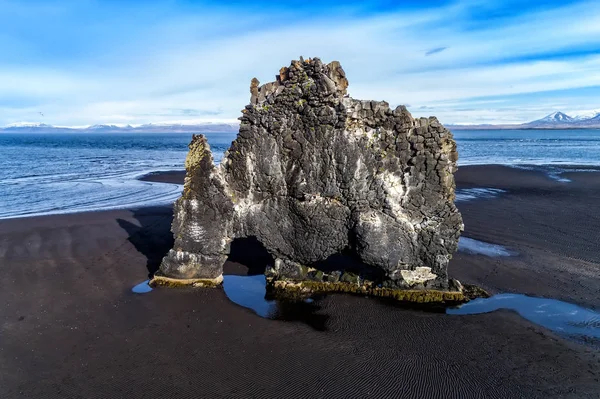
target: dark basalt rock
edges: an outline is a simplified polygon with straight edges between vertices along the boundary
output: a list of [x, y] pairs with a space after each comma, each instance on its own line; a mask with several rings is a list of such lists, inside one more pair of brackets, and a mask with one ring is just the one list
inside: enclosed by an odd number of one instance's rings
[[[386, 102], [354, 100], [345, 94], [349, 83], [339, 62], [324, 64], [317, 58], [292, 62], [289, 67], [281, 69], [274, 82], [260, 86], [256, 78], [251, 83], [251, 103], [243, 109], [239, 133], [219, 166], [215, 166], [206, 139], [200, 135], [194, 136], [186, 162], [187, 175], [182, 197], [176, 202], [172, 229], [176, 245], [163, 260], [160, 270], [161, 276], [188, 281], [219, 281], [232, 239], [255, 236], [275, 258], [275, 264], [266, 272], [272, 287], [300, 286], [306, 289], [366, 292], [393, 297], [394, 290], [436, 290], [435, 300], [444, 300], [444, 291], [454, 300], [460, 297], [459, 284], [449, 285], [447, 266], [463, 228], [462, 218], [454, 203], [454, 175], [458, 156], [452, 134], [433, 117], [416, 119], [402, 105], [392, 110]], [[342, 251], [353, 254], [366, 266], [361, 270], [318, 270], [314, 264]]]

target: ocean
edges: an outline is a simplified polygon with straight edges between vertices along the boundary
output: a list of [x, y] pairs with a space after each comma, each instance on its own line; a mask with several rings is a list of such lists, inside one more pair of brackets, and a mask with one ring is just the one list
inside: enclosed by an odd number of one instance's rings
[[[153, 171], [182, 170], [191, 133], [145, 134], [78, 134], [70, 133], [60, 134], [0, 133], [0, 219], [24, 216], [99, 210], [171, 203], [180, 195], [181, 185], [138, 181], [139, 177]], [[557, 176], [562, 165], [600, 166], [600, 130], [507, 131], [503, 130], [453, 131], [460, 155], [459, 165], [489, 164], [522, 165], [550, 165]], [[236, 134], [208, 133], [207, 137], [218, 163]]]
[[[0, 134], [0, 218], [134, 207], [144, 205], [158, 205], [172, 202], [180, 195], [182, 187], [175, 184], [153, 183], [136, 180], [141, 176], [153, 171], [183, 169], [184, 162], [191, 134], [36, 134], [27, 133], [19, 134]], [[217, 162], [236, 135], [206, 134], [215, 150]]]

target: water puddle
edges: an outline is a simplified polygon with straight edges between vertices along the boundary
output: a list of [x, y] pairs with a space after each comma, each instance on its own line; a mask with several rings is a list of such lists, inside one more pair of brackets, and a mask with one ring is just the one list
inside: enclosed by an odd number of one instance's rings
[[583, 172], [598, 172], [599, 170], [593, 167], [587, 167], [583, 166], [579, 167], [570, 167], [567, 165], [510, 165], [508, 166], [512, 167], [525, 170], [539, 171], [545, 173], [549, 178], [558, 182], [565, 183], [573, 182], [572, 180], [561, 175], [565, 173], [576, 172], [578, 173]]
[[562, 173], [565, 173], [561, 171], [559, 172], [554, 173], [552, 172], [548, 172], [548, 177], [559, 182], [565, 183], [569, 183], [573, 181], [572, 180], [561, 176]]
[[239, 305], [250, 309], [260, 316], [266, 318], [270, 318], [274, 317], [277, 311], [277, 301], [273, 300], [267, 300], [265, 296], [266, 292], [266, 281], [264, 275], [247, 276], [229, 275], [223, 275], [223, 288], [228, 298], [233, 302]]
[[512, 256], [517, 255], [506, 248], [500, 245], [488, 243], [480, 241], [466, 237], [459, 237], [458, 248], [459, 251], [468, 253], [488, 256], [493, 257]]
[[225, 293], [230, 300], [238, 305], [252, 310], [259, 316], [266, 318], [277, 320], [297, 322], [302, 322], [319, 331], [325, 331], [327, 321], [330, 316], [323, 314], [319, 314], [320, 306], [313, 298], [309, 298], [303, 301], [281, 300], [275, 300], [267, 299], [266, 294], [266, 280], [264, 275], [239, 276], [237, 275], [224, 275], [223, 286]]
[[469, 188], [467, 189], [457, 189], [455, 202], [462, 202], [469, 201], [477, 199], [485, 199], [494, 198], [507, 191], [505, 190], [493, 188]]
[[147, 293], [153, 290], [153, 289], [154, 288], [150, 287], [149, 282], [151, 280], [145, 280], [132, 288], [132, 292], [138, 294], [142, 294]]
[[446, 313], [452, 315], [472, 315], [492, 312], [501, 309], [505, 309], [514, 311], [524, 318], [532, 322], [569, 338], [586, 341], [600, 339], [600, 313], [583, 307], [553, 299], [534, 297], [518, 294], [499, 294], [488, 298], [478, 298], [456, 308], [447, 308]]
[[[534, 297], [518, 294], [500, 294], [487, 298], [479, 298], [457, 307], [444, 309], [447, 315], [473, 315], [491, 312], [502, 309], [513, 310], [526, 319], [566, 337], [586, 342], [600, 339], [600, 313], [592, 310], [558, 300]], [[250, 309], [260, 317], [278, 320], [303, 322], [320, 331], [325, 331], [329, 316], [322, 314], [318, 314], [319, 309], [318, 300], [311, 298], [301, 301], [267, 300], [266, 293], [266, 281], [264, 275], [241, 276], [235, 275], [224, 275], [223, 288], [229, 300], [240, 306]], [[152, 290], [147, 280], [133, 287], [132, 291], [136, 293], [145, 293]]]

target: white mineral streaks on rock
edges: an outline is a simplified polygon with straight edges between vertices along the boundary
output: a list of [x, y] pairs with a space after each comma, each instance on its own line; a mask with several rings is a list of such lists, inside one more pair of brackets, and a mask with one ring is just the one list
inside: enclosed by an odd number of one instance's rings
[[427, 282], [427, 281], [436, 279], [437, 275], [431, 272], [431, 267], [416, 267], [415, 270], [401, 270], [401, 274], [404, 279], [409, 285], [420, 284]]

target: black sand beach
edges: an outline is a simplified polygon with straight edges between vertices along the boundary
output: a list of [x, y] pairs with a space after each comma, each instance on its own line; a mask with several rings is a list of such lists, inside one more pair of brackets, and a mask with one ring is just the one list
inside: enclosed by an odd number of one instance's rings
[[[264, 319], [228, 300], [222, 289], [158, 289], [142, 295], [132, 293], [130, 288], [149, 277], [173, 242], [169, 230], [172, 216], [170, 207], [147, 208], [0, 220], [0, 398], [243, 397], [295, 397], [512, 398], [557, 397], [594, 398], [600, 396], [600, 353], [597, 348], [569, 341], [508, 311], [468, 316], [453, 316], [409, 310], [372, 299], [345, 295], [330, 295], [313, 303], [308, 314], [301, 311], [289, 321]], [[568, 172], [569, 183], [554, 181], [543, 172], [495, 166], [462, 167], [456, 175], [458, 188], [487, 187], [507, 190], [496, 197], [458, 203], [466, 225], [464, 236], [505, 246], [519, 254], [510, 258], [457, 253], [450, 265], [450, 274], [463, 282], [477, 284], [493, 293], [512, 292], [555, 298], [600, 310], [600, 173]], [[146, 176], [147, 180], [181, 182], [183, 174]], [[246, 273], [242, 265], [230, 263], [225, 270]], [[314, 328], [316, 319], [324, 328]]]
[[181, 171], [173, 170], [175, 171], [154, 172], [143, 176], [138, 179], [144, 181], [155, 182], [168, 183], [183, 184], [185, 176], [185, 171]]
[[571, 179], [568, 183], [549, 178], [543, 171], [525, 170], [500, 166], [474, 166], [460, 168], [456, 175], [457, 187], [488, 187], [507, 190], [495, 198], [461, 202], [457, 204], [462, 213], [465, 225], [463, 236], [505, 246], [518, 252], [519, 257], [495, 258], [468, 255], [458, 252], [450, 264], [450, 273], [460, 280], [479, 285], [492, 293], [501, 292], [514, 292], [558, 299], [579, 304], [589, 308], [600, 310], [600, 172], [567, 172], [559, 177]]

